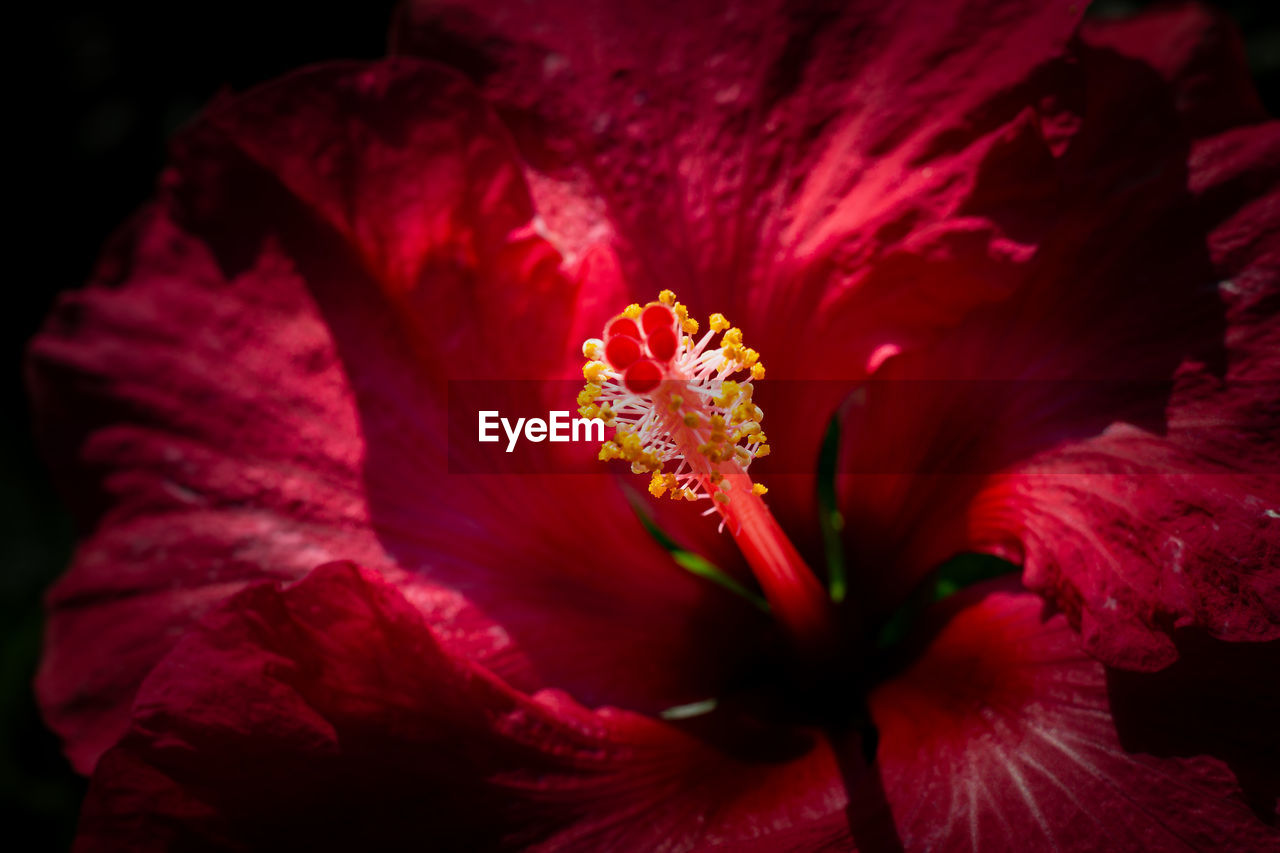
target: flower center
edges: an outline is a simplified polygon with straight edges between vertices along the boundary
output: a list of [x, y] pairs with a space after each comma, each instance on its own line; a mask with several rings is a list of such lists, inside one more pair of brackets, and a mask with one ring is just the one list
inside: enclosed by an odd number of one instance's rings
[[722, 527], [733, 535], [765, 594], [774, 614], [802, 648], [817, 653], [831, 639], [830, 608], [826, 593], [761, 499], [768, 490], [746, 473], [752, 462], [771, 452], [761, 425], [763, 411], [752, 401], [753, 383], [766, 375], [757, 352], [743, 345], [742, 333], [719, 314], [711, 315], [708, 332], [695, 341], [699, 325], [668, 289], [646, 306], [632, 305], [606, 324], [603, 339], [590, 339], [583, 344], [587, 385], [577, 398], [583, 417], [601, 418], [615, 433], [601, 448], [600, 460], [620, 459], [630, 462], [633, 473], [650, 473], [649, 491], [654, 497], [693, 501], [708, 499], [712, 505], [704, 514], [720, 513]]

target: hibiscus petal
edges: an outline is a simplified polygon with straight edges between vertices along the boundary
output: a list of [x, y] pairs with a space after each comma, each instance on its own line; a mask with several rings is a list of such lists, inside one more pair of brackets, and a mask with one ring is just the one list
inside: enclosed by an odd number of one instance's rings
[[[723, 311], [763, 355], [772, 379], [861, 378], [888, 347], [903, 349], [954, 323], [977, 304], [1002, 298], [1017, 287], [1037, 236], [1017, 209], [1027, 186], [1037, 182], [1049, 152], [1037, 137], [1011, 153], [1003, 141], [1036, 125], [1044, 67], [1063, 51], [1085, 4], [1012, 2], [786, 3], [671, 2], [638, 6], [612, 2], [424, 2], [406, 3], [392, 40], [395, 51], [451, 62], [471, 75], [511, 129], [523, 156], [541, 227], [572, 264], [607, 252], [618, 256], [618, 275], [633, 297], [604, 308], [595, 326], [628, 301], [645, 301], [670, 286], [698, 317]], [[819, 557], [813, 478], [795, 473], [811, 471], [838, 394], [808, 397], [802, 418], [783, 408], [767, 381], [758, 388], [781, 475], [768, 480], [776, 513], [810, 558]], [[997, 148], [1019, 165], [1002, 171], [979, 169]], [[666, 522], [692, 529], [686, 507], [662, 507]]]
[[31, 368], [40, 435], [52, 466], [88, 534], [69, 572], [51, 592], [46, 651], [37, 685], [48, 721], [63, 735], [74, 764], [84, 771], [123, 731], [135, 687], [191, 620], [247, 582], [266, 576], [296, 577], [318, 562], [349, 554], [383, 566], [360, 493], [358, 422], [329, 332], [297, 274], [279, 250], [265, 249], [256, 264], [233, 278], [224, 277], [206, 245], [178, 227], [161, 209], [143, 211], [110, 248], [90, 289], [67, 296], [31, 349]]
[[768, 285], [782, 285], [815, 264], [837, 279], [832, 260], [893, 251], [914, 241], [928, 247], [951, 232], [937, 223], [960, 206], [981, 153], [1028, 102], [1017, 90], [1037, 67], [1057, 55], [1071, 36], [1081, 9], [999, 1], [978, 9], [962, 4], [854, 4], [838, 11], [779, 4], [681, 3], [640, 13], [616, 3], [491, 3], [407, 5], [394, 37], [396, 50], [451, 61], [477, 78], [514, 133], [528, 164], [535, 200], [554, 239], [575, 254], [612, 239], [621, 248], [639, 292], [666, 285], [689, 290], [695, 310], [733, 312], [777, 326], [777, 309], [789, 304], [799, 325], [810, 325], [831, 281], [805, 292], [772, 293]]
[[192, 620], [250, 580], [294, 577], [329, 558], [355, 558], [406, 587], [455, 650], [474, 655], [526, 688], [557, 685], [587, 699], [656, 708], [705, 696], [742, 619], [755, 619], [748, 608], [680, 571], [643, 531], [610, 477], [452, 476], [447, 463], [446, 380], [563, 370], [575, 288], [557, 273], [555, 252], [527, 229], [530, 206], [503, 132], [467, 84], [445, 69], [403, 61], [317, 68], [222, 102], [180, 137], [160, 195], [110, 246], [89, 289], [66, 297], [31, 351], [33, 386], [47, 452], [90, 535], [49, 600], [52, 613], [39, 689], [50, 722], [66, 739], [75, 764], [85, 770], [122, 731], [135, 687]]
[[[1028, 849], [1257, 850], [1274, 848], [1280, 834], [1248, 808], [1231, 767], [1220, 757], [1203, 752], [1137, 751], [1124, 745], [1132, 733], [1148, 749], [1159, 737], [1143, 737], [1143, 730], [1171, 731], [1169, 708], [1133, 703], [1134, 691], [1116, 692], [1105, 668], [1084, 654], [1063, 616], [1046, 616], [1038, 596], [989, 586], [969, 593], [913, 665], [871, 695], [871, 710], [881, 735], [876, 760], [901, 841], [907, 850], [1024, 850]], [[1280, 645], [1274, 643], [1252, 661], [1258, 668], [1219, 673], [1218, 687], [1229, 683], [1229, 695], [1251, 697], [1271, 710], [1250, 718], [1260, 726], [1238, 732], [1239, 740], [1275, 751], [1275, 736], [1269, 721], [1280, 708], [1258, 679], [1276, 666]], [[1276, 784], [1275, 763], [1269, 766], [1270, 785]]]
[[[839, 771], [823, 737], [801, 733], [781, 739], [759, 733], [742, 756], [729, 755], [667, 724], [618, 710], [587, 711], [560, 693], [519, 694], [476, 665], [451, 657], [439, 645], [418, 610], [374, 573], [346, 564], [330, 564], [285, 589], [265, 584], [246, 590], [184, 638], [151, 674], [139, 695], [131, 733], [102, 759], [94, 776], [80, 826], [77, 850], [163, 850], [213, 845], [222, 849], [331, 848], [385, 849], [427, 845], [442, 849], [545, 848], [643, 850], [747, 842], [780, 831], [794, 838], [813, 817], [837, 810], [842, 794]], [[750, 759], [770, 750], [769, 761]]]
[[1280, 377], [1274, 297], [1280, 270], [1278, 237], [1280, 125], [1272, 123], [1229, 131], [1189, 144], [1181, 132], [1180, 98], [1148, 67], [1108, 51], [1082, 49], [1086, 109], [1078, 134], [1061, 156], [1060, 224], [1037, 258], [1030, 283], [1008, 302], [978, 313], [932, 347], [890, 361], [846, 428], [846, 470], [865, 472], [844, 480], [850, 551], [866, 563], [894, 562], [900, 570], [871, 580], [866, 596], [892, 602], [936, 562], [960, 550], [984, 549], [1025, 563], [1027, 584], [1054, 596], [1083, 631], [1090, 650], [1111, 664], [1148, 669], [1167, 665], [1177, 655], [1168, 634], [1175, 626], [1201, 625], [1223, 639], [1268, 639], [1280, 636], [1280, 578], [1275, 569], [1280, 527], [1268, 512], [1280, 510], [1280, 415], [1273, 405]]
[[1151, 7], [1139, 15], [1117, 20], [1089, 19], [1082, 26], [1082, 35], [1092, 45], [1112, 50], [1140, 60], [1155, 70], [1178, 90], [1177, 107], [1191, 136], [1199, 138], [1219, 133], [1240, 125], [1266, 121], [1267, 113], [1254, 90], [1241, 38], [1233, 21], [1224, 11], [1191, 2]]

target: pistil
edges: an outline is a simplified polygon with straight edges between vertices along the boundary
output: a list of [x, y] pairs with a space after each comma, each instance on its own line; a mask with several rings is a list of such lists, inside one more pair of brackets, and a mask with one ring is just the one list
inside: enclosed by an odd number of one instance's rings
[[718, 513], [742, 551], [777, 619], [801, 648], [818, 655], [832, 641], [830, 604], [823, 588], [764, 503], [765, 486], [754, 482], [747, 471], [753, 461], [771, 452], [761, 425], [763, 413], [753, 401], [753, 383], [766, 375], [757, 352], [743, 345], [741, 333], [720, 314], [712, 314], [709, 331], [695, 341], [699, 325], [669, 291], [663, 291], [658, 300], [643, 307], [633, 304], [606, 325], [603, 339], [589, 339], [584, 345], [586, 387], [578, 398], [583, 417], [601, 417], [615, 433], [602, 447], [599, 458], [629, 461], [634, 473], [650, 473], [649, 490], [653, 497], [712, 502], [706, 514]]

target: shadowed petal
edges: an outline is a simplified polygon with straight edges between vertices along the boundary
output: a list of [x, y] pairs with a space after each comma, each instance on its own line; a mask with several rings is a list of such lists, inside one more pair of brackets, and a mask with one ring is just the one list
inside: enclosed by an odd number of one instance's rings
[[[1257, 850], [1275, 846], [1280, 834], [1245, 806], [1235, 775], [1222, 759], [1208, 754], [1169, 756], [1127, 750], [1112, 714], [1129, 700], [1110, 698], [1105, 668], [1082, 652], [1077, 637], [1061, 615], [1045, 617], [1042, 602], [1035, 594], [977, 587], [909, 669], [872, 694], [871, 707], [880, 735], [877, 763], [903, 846], [909, 850], [1024, 850], [1028, 849]], [[1138, 715], [1120, 724], [1133, 730], [1165, 727], [1165, 711], [1146, 706], [1149, 716]], [[1268, 665], [1232, 680], [1233, 693], [1263, 696], [1255, 680]], [[1241, 740], [1274, 746], [1275, 736], [1266, 724], [1240, 733]], [[1271, 643], [1268, 666], [1275, 667], [1277, 648]]]
[[[1190, 114], [1178, 112], [1184, 100], [1146, 65], [1089, 46], [1082, 50], [1086, 110], [1080, 131], [1062, 156], [1061, 225], [1037, 256], [1028, 285], [1007, 303], [977, 312], [936, 344], [889, 361], [846, 424], [845, 490], [851, 552], [872, 564], [895, 556], [902, 571], [875, 578], [866, 594], [892, 601], [934, 564], [959, 550], [985, 549], [1025, 563], [1027, 584], [1054, 597], [1083, 631], [1089, 649], [1111, 664], [1147, 669], [1165, 666], [1177, 655], [1168, 634], [1176, 626], [1200, 625], [1222, 639], [1270, 639], [1280, 635], [1280, 579], [1275, 570], [1280, 528], [1270, 514], [1280, 501], [1279, 325], [1273, 304], [1280, 272], [1279, 124], [1266, 122], [1189, 142], [1180, 130]], [[1124, 181], [1098, 179], [1112, 172]]]
[[[122, 731], [135, 686], [194, 619], [251, 580], [296, 577], [320, 561], [353, 557], [403, 586], [453, 649], [483, 660], [524, 689], [556, 685], [587, 699], [651, 708], [702, 698], [736, 632], [728, 627], [749, 610], [679, 570], [636, 522], [611, 477], [471, 476], [448, 473], [447, 382], [488, 375], [545, 376], [568, 366], [563, 350], [576, 288], [558, 273], [555, 251], [528, 230], [529, 200], [503, 131], [466, 82], [447, 69], [401, 61], [316, 68], [217, 104], [179, 138], [157, 202], [139, 214], [109, 247], [89, 288], [66, 297], [31, 349], [30, 369], [42, 439], [88, 535], [70, 571], [50, 595], [51, 618], [39, 686], [42, 703], [78, 767], [86, 770]], [[610, 549], [602, 559], [586, 532]]]
[[[640, 6], [608, 2], [408, 3], [393, 36], [394, 50], [447, 62], [466, 71], [497, 107], [521, 151], [543, 232], [570, 263], [598, 269], [600, 256], [618, 258], [610, 288], [630, 295], [603, 307], [594, 328], [629, 301], [647, 302], [661, 289], [671, 287], [699, 318], [720, 311], [743, 329], [747, 342], [762, 353], [772, 379], [862, 378], [890, 349], [903, 350], [954, 324], [974, 306], [1003, 298], [1020, 284], [1039, 235], [1020, 215], [1018, 200], [1050, 154], [1042, 139], [1004, 156], [1020, 162], [1004, 173], [979, 170], [1007, 136], [1032, 130], [1048, 81], [1041, 72], [1061, 54], [1086, 4], [1005, 2], [665, 2]], [[767, 381], [758, 388], [773, 444], [789, 460], [769, 482], [775, 511], [811, 559], [820, 560], [811, 475], [822, 437], [839, 396], [810, 397], [802, 416], [783, 415]], [[664, 518], [690, 529], [687, 508], [664, 506]]]
[[131, 733], [99, 762], [83, 816], [76, 850], [271, 849], [276, 847], [390, 849], [429, 843], [435, 849], [517, 848], [649, 850], [750, 842], [780, 831], [795, 839], [815, 817], [837, 811], [842, 794], [839, 775], [826, 740], [815, 734], [756, 733], [749, 754], [775, 753], [766, 761], [728, 755], [666, 724], [618, 710], [588, 711], [560, 693], [519, 694], [476, 665], [450, 656], [438, 644], [418, 610], [376, 575], [345, 563], [321, 567], [291, 588], [263, 584], [244, 591], [180, 642], [148, 679], [138, 698]]

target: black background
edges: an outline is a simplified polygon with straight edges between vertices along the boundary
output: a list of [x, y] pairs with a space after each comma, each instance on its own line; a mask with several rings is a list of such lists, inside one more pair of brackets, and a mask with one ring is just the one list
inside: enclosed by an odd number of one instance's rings
[[[41, 593], [66, 564], [73, 534], [34, 452], [22, 379], [22, 352], [59, 292], [79, 286], [86, 278], [104, 238], [151, 194], [169, 136], [222, 88], [240, 90], [309, 63], [342, 58], [375, 58], [384, 54], [393, 2], [361, 2], [337, 14], [323, 4], [295, 2], [255, 3], [227, 0], [218, 4], [159, 3], [95, 4], [79, 2], [49, 3], [6, 14], [7, 52], [11, 65], [6, 133], [10, 142], [5, 195], [10, 219], [7, 279], [3, 288], [4, 406], [0, 431], [0, 820], [10, 850], [66, 850], [85, 785], [62, 760], [55, 738], [42, 726], [29, 689], [41, 642]], [[1272, 0], [1229, 0], [1215, 4], [1230, 13], [1241, 27], [1259, 90], [1272, 116], [1280, 114], [1280, 4]], [[1122, 14], [1148, 4], [1129, 0], [1109, 0], [1094, 5], [1094, 14]]]

